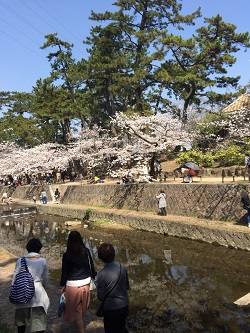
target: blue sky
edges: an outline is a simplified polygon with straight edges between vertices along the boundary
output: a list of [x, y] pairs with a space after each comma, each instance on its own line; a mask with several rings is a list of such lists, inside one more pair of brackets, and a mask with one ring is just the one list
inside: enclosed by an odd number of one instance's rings
[[[97, 23], [89, 20], [91, 10], [98, 12], [103, 12], [114, 8], [112, 4], [114, 0], [41, 0], [0, 0], [0, 91], [24, 91], [29, 92], [36, 83], [37, 79], [49, 76], [50, 70], [50, 66], [46, 57], [48, 50], [40, 50], [39, 48], [45, 41], [44, 35], [57, 32], [59, 38], [74, 44], [74, 56], [78, 61], [83, 57], [88, 57], [82, 42], [89, 34], [91, 26]], [[185, 13], [189, 13], [200, 6], [204, 17], [210, 17], [219, 14], [223, 17], [224, 21], [232, 23], [237, 26], [237, 32], [241, 32], [250, 31], [250, 21], [249, 17], [250, 9], [250, 0], [183, 0], [183, 9]], [[237, 53], [237, 62], [234, 67], [229, 71], [232, 76], [241, 75], [241, 79], [240, 83], [244, 85], [250, 82], [250, 51], [244, 52], [243, 50]]]

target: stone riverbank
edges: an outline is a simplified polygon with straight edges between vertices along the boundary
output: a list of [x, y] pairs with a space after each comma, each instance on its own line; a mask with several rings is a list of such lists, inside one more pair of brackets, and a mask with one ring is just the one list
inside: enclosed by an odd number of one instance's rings
[[[106, 219], [127, 225], [133, 228], [168, 235], [202, 241], [245, 250], [250, 250], [250, 230], [246, 226], [246, 212], [240, 202], [242, 191], [248, 189], [249, 184], [166, 184], [162, 183], [125, 185], [109, 184], [82, 185], [68, 183], [64, 184], [45, 185], [48, 198], [48, 205], [42, 205], [39, 199], [42, 187], [29, 185], [17, 187], [12, 194], [14, 201], [28, 205], [34, 205], [32, 199], [34, 195], [38, 198], [36, 205], [40, 212], [82, 220], [86, 218], [93, 221]], [[164, 217], [157, 215], [158, 205], [156, 194], [164, 188], [167, 198], [167, 209], [168, 215]], [[61, 203], [56, 205], [53, 195], [57, 187], [61, 193]], [[0, 189], [0, 195], [5, 189]]]

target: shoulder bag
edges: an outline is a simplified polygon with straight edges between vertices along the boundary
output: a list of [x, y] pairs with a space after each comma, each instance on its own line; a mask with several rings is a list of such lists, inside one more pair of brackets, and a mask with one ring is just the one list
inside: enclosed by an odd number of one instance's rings
[[33, 276], [30, 274], [25, 257], [21, 257], [21, 264], [20, 271], [16, 274], [14, 283], [13, 284], [10, 291], [9, 298], [10, 302], [14, 304], [26, 304], [31, 300], [35, 293], [35, 289]]
[[121, 273], [121, 263], [120, 265], [120, 271], [118, 279], [113, 287], [105, 296], [105, 297], [99, 307], [96, 313], [97, 316], [99, 317], [103, 317], [104, 313], [104, 305], [105, 301], [112, 291], [114, 290], [118, 283], [120, 279]]
[[89, 255], [88, 249], [86, 249], [87, 251], [88, 259], [90, 270], [90, 276], [91, 274], [90, 279], [91, 277], [90, 283], [90, 290], [95, 290], [96, 288], [96, 284], [95, 286], [94, 279], [92, 277], [93, 276], [92, 272], [92, 268], [90, 260]]

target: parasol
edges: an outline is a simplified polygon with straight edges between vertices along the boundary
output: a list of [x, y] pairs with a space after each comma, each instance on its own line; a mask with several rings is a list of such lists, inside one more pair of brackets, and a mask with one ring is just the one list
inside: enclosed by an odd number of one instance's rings
[[192, 162], [187, 162], [185, 165], [186, 167], [192, 169], [196, 171], [200, 170], [199, 166], [196, 164]]

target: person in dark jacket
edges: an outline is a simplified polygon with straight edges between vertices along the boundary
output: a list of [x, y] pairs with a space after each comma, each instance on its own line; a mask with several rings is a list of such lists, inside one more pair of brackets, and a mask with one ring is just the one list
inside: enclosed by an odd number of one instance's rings
[[104, 301], [104, 325], [105, 333], [122, 333], [128, 332], [126, 327], [126, 323], [128, 312], [128, 307], [129, 301], [128, 297], [129, 283], [127, 271], [124, 265], [120, 264], [114, 260], [115, 256], [115, 251], [113, 245], [106, 243], [102, 243], [98, 249], [98, 258], [102, 260], [105, 264], [103, 268], [98, 272], [97, 277], [97, 296], [100, 301]]
[[250, 191], [247, 192], [245, 191], [242, 193], [241, 202], [243, 206], [243, 208], [247, 210], [247, 217], [248, 227], [250, 227], [250, 202], [249, 193]]
[[68, 238], [67, 247], [67, 251], [63, 254], [62, 263], [62, 269], [60, 285], [62, 289], [61, 291], [64, 295], [66, 300], [63, 316], [63, 321], [68, 322], [74, 321], [79, 333], [84, 333], [83, 317], [90, 304], [90, 285], [91, 277], [95, 278], [96, 274], [92, 258], [89, 249], [84, 244], [81, 236], [78, 231], [71, 231]]

